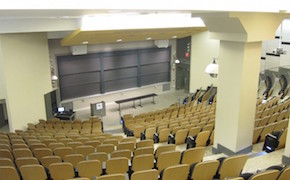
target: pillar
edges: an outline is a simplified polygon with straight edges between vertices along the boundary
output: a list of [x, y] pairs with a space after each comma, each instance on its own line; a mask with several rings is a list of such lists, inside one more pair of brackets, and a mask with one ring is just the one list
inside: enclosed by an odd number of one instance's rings
[[24, 33], [22, 34], [4, 34], [0, 35], [0, 64], [1, 76], [0, 81], [1, 87], [1, 91], [0, 97], [6, 100], [8, 119], [10, 131], [13, 131], [17, 129], [26, 130], [27, 126], [27, 123], [34, 123], [38, 122], [38, 119], [45, 119], [46, 117], [44, 95], [52, 90], [48, 47], [48, 43], [46, 33]]
[[261, 42], [242, 42], [220, 41], [220, 52], [218, 64], [219, 64], [219, 72], [218, 77], [219, 79], [217, 99], [216, 120], [216, 126], [214, 146], [217, 150], [227, 154], [231, 154], [251, 151], [255, 112], [258, 84], [259, 77], [260, 63]]
[[283, 157], [282, 158], [282, 162], [287, 165], [290, 165], [290, 132], [289, 134], [290, 127], [290, 123], [288, 123], [288, 130], [286, 139], [286, 143]]
[[206, 14], [202, 15], [202, 19], [208, 28], [211, 38], [220, 40], [220, 45], [218, 61], [219, 67], [218, 81], [217, 102], [216, 114], [215, 135], [213, 150], [215, 152], [221, 152], [230, 155], [251, 152], [252, 148], [252, 138], [253, 134], [258, 84], [260, 66], [261, 46], [261, 41], [275, 38], [275, 32], [285, 15], [270, 13], [230, 13], [224, 13]]

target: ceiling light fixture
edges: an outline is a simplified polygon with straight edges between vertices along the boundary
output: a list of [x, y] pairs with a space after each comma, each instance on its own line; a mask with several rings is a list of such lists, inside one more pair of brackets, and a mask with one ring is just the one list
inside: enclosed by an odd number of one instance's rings
[[117, 39], [116, 42], [122, 42], [122, 39]]
[[219, 68], [217, 63], [216, 62], [217, 58], [213, 58], [213, 62], [211, 64], [207, 65], [206, 70], [205, 68], [205, 73], [209, 74], [211, 77], [216, 78], [217, 78], [218, 74], [218, 70]]
[[165, 28], [175, 28], [198, 27], [206, 27], [201, 18], [197, 17], [191, 17], [191, 13], [161, 13], [139, 14], [133, 14], [117, 13], [112, 14], [100, 14], [93, 16], [84, 16], [82, 19], [81, 31], [88, 31], [107, 30], [111, 30], [134, 29], [144, 29]]
[[147, 40], [151, 40], [153, 38], [149, 37], [147, 38], [145, 39]]
[[178, 37], [176, 35], [171, 37], [174, 38], [174, 39]]
[[88, 44], [88, 41], [84, 41], [84, 42], [81, 43], [83, 44]]
[[180, 62], [179, 58], [178, 60], [177, 58], [175, 61], [175, 64], [179, 64]]

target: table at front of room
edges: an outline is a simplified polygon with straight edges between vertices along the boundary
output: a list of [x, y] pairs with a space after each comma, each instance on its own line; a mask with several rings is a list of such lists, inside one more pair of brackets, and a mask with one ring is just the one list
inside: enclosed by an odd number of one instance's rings
[[74, 120], [75, 116], [75, 112], [70, 111], [66, 111], [62, 113], [57, 113], [55, 116], [55, 117], [60, 119], [63, 120]]
[[139, 100], [139, 105], [137, 105], [142, 107], [142, 99], [149, 98], [153, 97], [152, 98], [152, 103], [155, 104], [155, 96], [157, 96], [157, 94], [153, 93], [151, 94], [149, 94], [135, 97], [131, 98], [124, 99], [116, 101], [114, 102], [117, 103], [119, 106], [118, 110], [121, 111], [121, 104], [124, 103], [128, 102], [133, 101], [133, 105], [132, 107], [136, 108], [136, 106], [135, 101], [138, 100]]

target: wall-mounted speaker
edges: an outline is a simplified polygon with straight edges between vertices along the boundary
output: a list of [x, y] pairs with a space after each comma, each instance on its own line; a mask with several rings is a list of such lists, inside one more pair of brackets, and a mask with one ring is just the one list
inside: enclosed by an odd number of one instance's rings
[[79, 45], [77, 46], [71, 46], [70, 48], [72, 55], [80, 55], [87, 54], [87, 45]]
[[154, 43], [158, 48], [167, 48], [169, 45], [169, 40], [155, 40]]

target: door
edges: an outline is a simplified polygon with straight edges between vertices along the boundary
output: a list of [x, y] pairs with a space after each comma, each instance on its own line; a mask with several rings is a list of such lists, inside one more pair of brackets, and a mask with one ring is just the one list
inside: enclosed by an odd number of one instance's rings
[[187, 69], [184, 69], [184, 88], [185, 92], [187, 92], [188, 94], [189, 90], [189, 85], [190, 73], [189, 69], [185, 68]]
[[4, 127], [4, 126], [8, 125], [8, 120], [7, 116], [6, 105], [5, 100], [0, 100], [0, 128]]
[[184, 89], [184, 69], [178, 64], [176, 67], [176, 90]]
[[186, 91], [184, 92], [189, 92], [189, 88], [190, 74], [189, 64], [183, 63], [181, 63], [176, 65], [176, 90], [184, 89]]

